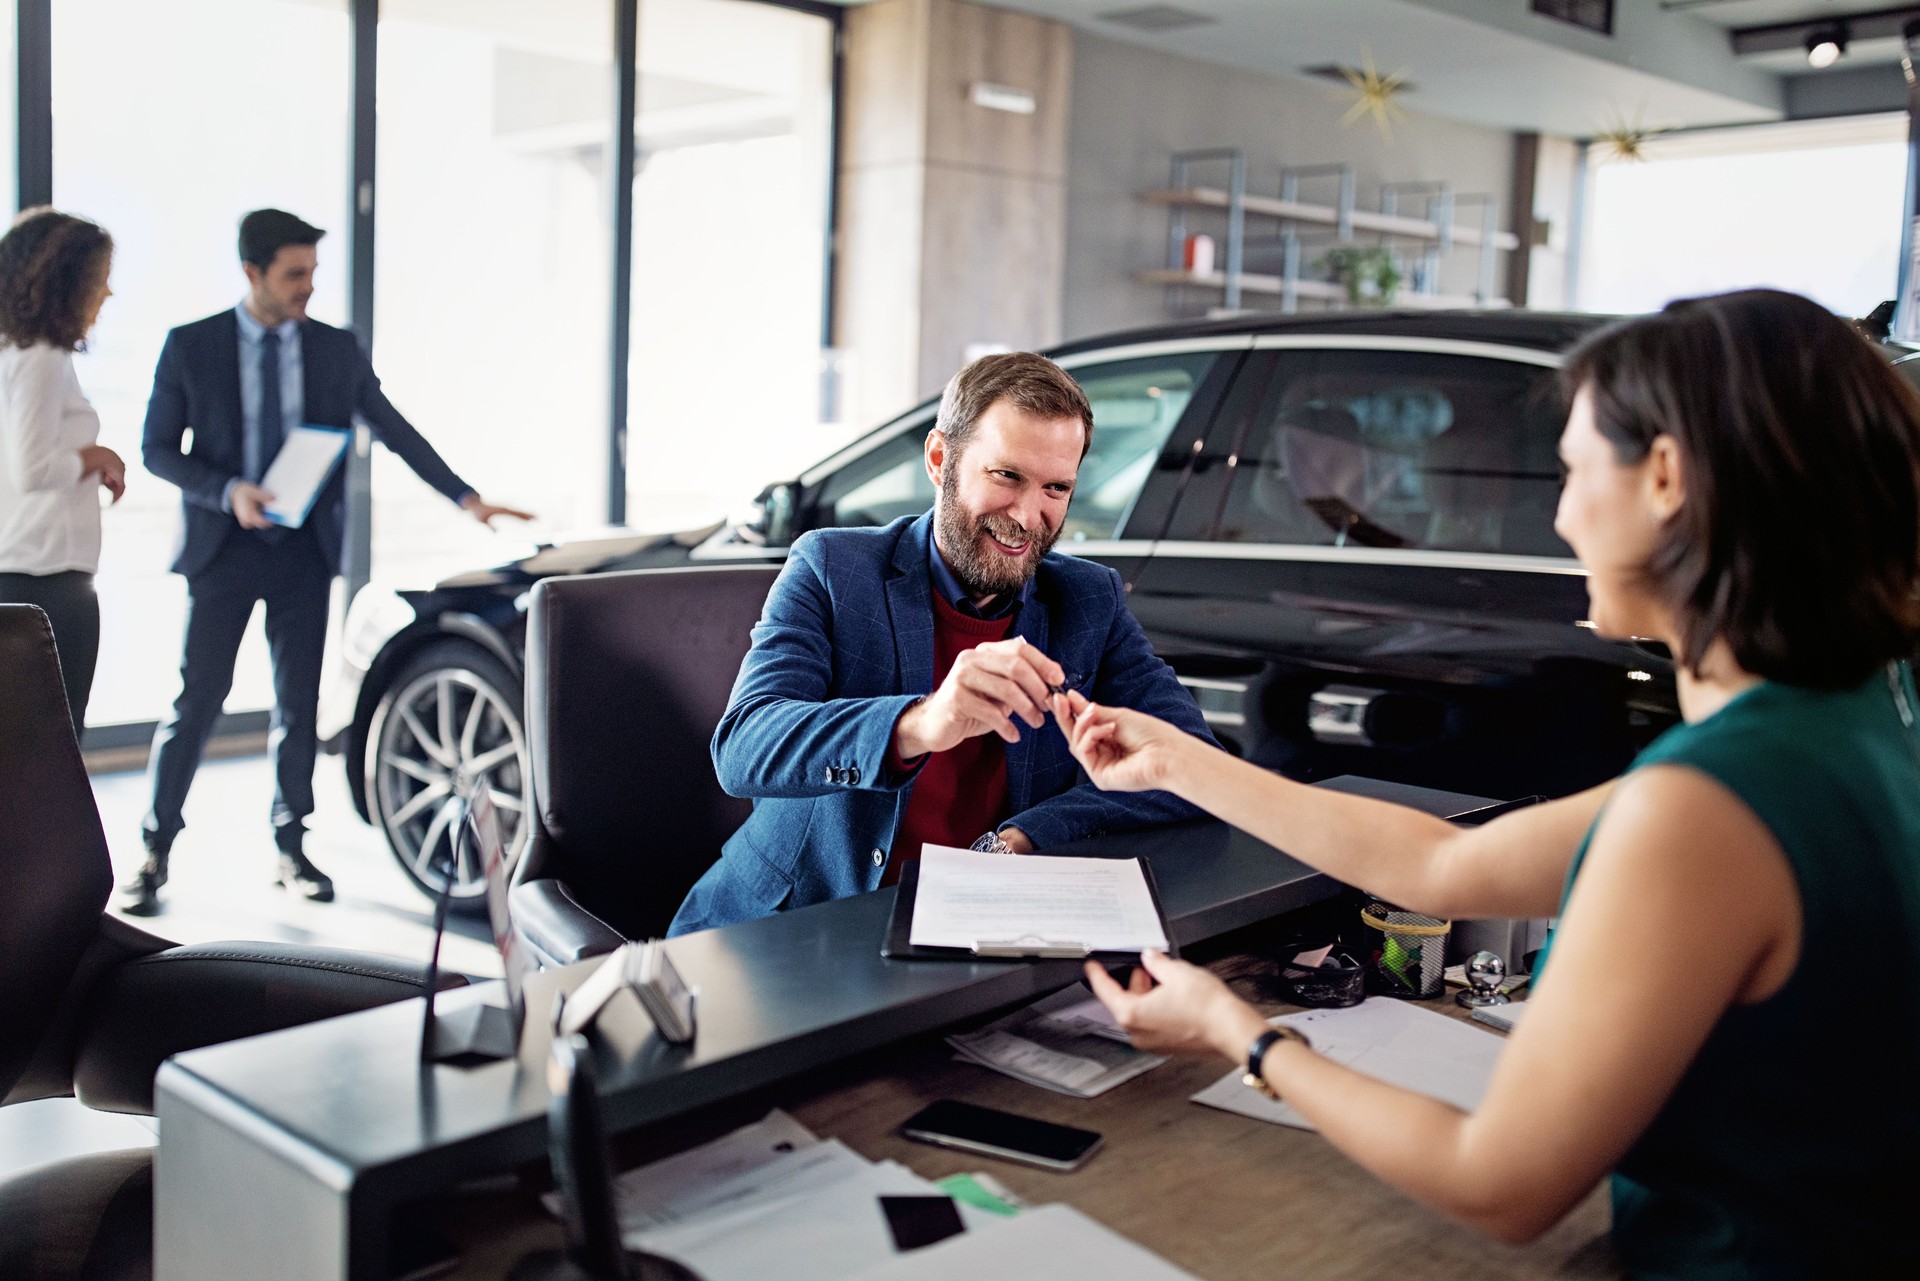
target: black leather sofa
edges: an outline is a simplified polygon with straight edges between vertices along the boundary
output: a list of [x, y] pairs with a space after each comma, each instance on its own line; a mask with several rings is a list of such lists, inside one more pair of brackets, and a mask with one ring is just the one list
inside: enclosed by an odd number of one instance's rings
[[[108, 848], [72, 727], [47, 617], [34, 606], [0, 606], [0, 1105], [71, 1095], [94, 1109], [150, 1115], [156, 1069], [169, 1055], [419, 995], [422, 969], [360, 952], [276, 943], [233, 942], [181, 947], [103, 913], [113, 883]], [[41, 1166], [0, 1182], [0, 1276], [12, 1281], [141, 1281], [153, 1272], [150, 1152], [136, 1148]], [[444, 987], [466, 981], [450, 974]]]

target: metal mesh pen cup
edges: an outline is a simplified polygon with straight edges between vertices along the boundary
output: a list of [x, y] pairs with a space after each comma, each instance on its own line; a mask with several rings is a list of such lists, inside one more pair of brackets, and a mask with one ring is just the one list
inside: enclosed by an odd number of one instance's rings
[[1411, 999], [1428, 999], [1438, 996], [1443, 988], [1446, 944], [1451, 922], [1375, 901], [1361, 911], [1362, 924], [1378, 938], [1371, 938], [1368, 988], [1380, 994]]

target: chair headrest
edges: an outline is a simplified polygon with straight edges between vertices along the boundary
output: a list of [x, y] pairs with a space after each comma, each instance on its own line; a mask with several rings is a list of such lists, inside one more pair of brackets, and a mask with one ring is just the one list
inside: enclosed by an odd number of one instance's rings
[[530, 604], [527, 643], [527, 718], [538, 829], [545, 857], [582, 905], [632, 938], [663, 933], [681, 899], [751, 810], [751, 803], [726, 796], [713, 773], [709, 747], [778, 567], [757, 565], [654, 570], [548, 579], [536, 585]]

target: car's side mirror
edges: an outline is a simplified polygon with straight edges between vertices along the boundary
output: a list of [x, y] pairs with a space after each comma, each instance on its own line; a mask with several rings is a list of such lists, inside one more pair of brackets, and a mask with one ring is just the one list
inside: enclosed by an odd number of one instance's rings
[[793, 534], [793, 521], [800, 487], [793, 481], [769, 486], [755, 499], [749, 512], [737, 525], [737, 532], [742, 541], [761, 546], [782, 546], [791, 541]]

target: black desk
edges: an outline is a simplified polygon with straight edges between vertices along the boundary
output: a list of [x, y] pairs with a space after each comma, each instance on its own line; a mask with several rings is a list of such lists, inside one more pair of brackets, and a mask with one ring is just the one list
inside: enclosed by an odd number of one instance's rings
[[[421, 1005], [411, 1001], [181, 1055], [162, 1066], [155, 1091], [160, 1140], [154, 1165], [157, 1281], [269, 1276], [290, 1281], [379, 1281], [386, 1276], [387, 1229], [395, 1208], [478, 1175], [506, 1171], [544, 1153], [547, 1037], [542, 1011], [595, 968], [591, 961], [541, 976], [529, 990], [529, 1024], [518, 1060], [467, 1070], [418, 1064]], [[699, 1040], [686, 1050], [661, 1041], [633, 1002], [618, 1000], [599, 1024], [621, 1062], [602, 1077], [609, 1123], [615, 1131], [673, 1117], [871, 1049], [1055, 991], [1078, 978], [1079, 964], [886, 961], [878, 953], [894, 894], [887, 890], [673, 940], [673, 963], [702, 993]], [[1085, 842], [1071, 853], [1150, 859], [1176, 942], [1188, 945], [1325, 899], [1340, 891], [1337, 883], [1239, 831], [1206, 821]], [[1479, 798], [1353, 779], [1328, 783], [1450, 816], [1485, 804]], [[448, 1007], [497, 997], [497, 984], [484, 984], [443, 998]]]

